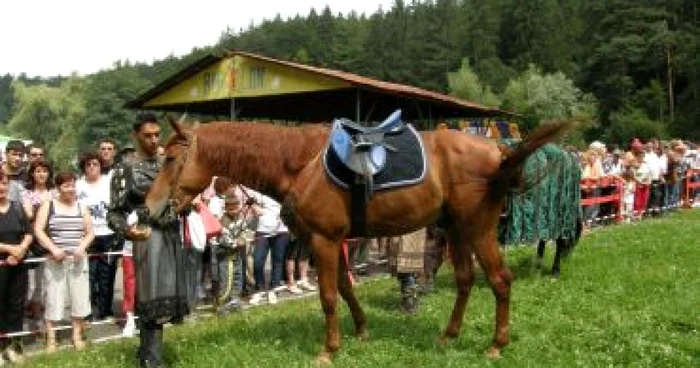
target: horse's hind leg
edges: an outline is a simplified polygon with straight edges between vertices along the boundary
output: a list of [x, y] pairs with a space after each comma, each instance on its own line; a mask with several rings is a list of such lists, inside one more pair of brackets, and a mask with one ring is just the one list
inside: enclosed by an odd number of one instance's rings
[[317, 363], [322, 364], [330, 364], [333, 353], [339, 349], [340, 345], [340, 339], [338, 319], [336, 308], [338, 289], [338, 263], [340, 250], [340, 246], [339, 242], [333, 242], [318, 234], [312, 234], [310, 244], [316, 260], [316, 266], [318, 275], [319, 295], [325, 317], [325, 321], [326, 337], [324, 346], [317, 358]]
[[491, 358], [499, 358], [501, 349], [509, 343], [509, 319], [510, 287], [512, 279], [512, 274], [503, 262], [496, 236], [496, 226], [487, 226], [479, 223], [481, 229], [486, 229], [493, 228], [480, 234], [474, 239], [473, 248], [490, 284], [496, 300], [496, 323], [494, 337], [491, 346], [486, 354]]
[[538, 270], [542, 269], [544, 256], [546, 245], [546, 240], [539, 240], [537, 248], [537, 254], [535, 262], [535, 268]]
[[463, 320], [464, 313], [475, 278], [471, 251], [465, 241], [463, 236], [459, 234], [457, 229], [451, 229], [449, 234], [450, 238], [449, 244], [453, 257], [454, 274], [457, 291], [457, 296], [449, 322], [442, 335], [440, 341], [445, 342], [449, 339], [456, 338], [459, 334]]
[[345, 301], [349, 308], [354, 322], [356, 336], [362, 339], [367, 339], [366, 320], [365, 315], [357, 299], [351, 284], [348, 272], [348, 266], [341, 252], [338, 270], [338, 286], [340, 294]]

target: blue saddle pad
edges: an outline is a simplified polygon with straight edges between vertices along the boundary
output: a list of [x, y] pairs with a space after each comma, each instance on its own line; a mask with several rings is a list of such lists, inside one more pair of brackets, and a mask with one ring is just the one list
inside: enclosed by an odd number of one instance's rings
[[[427, 171], [427, 162], [421, 137], [412, 125], [407, 124], [406, 128], [399, 133], [385, 136], [385, 140], [388, 145], [394, 147], [397, 151], [386, 150], [386, 162], [382, 170], [374, 175], [374, 190], [382, 190], [417, 184], [423, 180]], [[323, 162], [326, 173], [333, 182], [341, 188], [348, 190], [353, 182], [356, 174], [347, 167], [333, 149], [328, 145], [323, 155]]]

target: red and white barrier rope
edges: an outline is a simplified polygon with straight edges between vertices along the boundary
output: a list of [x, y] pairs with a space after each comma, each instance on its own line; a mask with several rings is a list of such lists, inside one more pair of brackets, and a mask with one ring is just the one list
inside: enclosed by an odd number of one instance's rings
[[[30, 264], [43, 263], [51, 259], [50, 257], [33, 257], [27, 258], [22, 260], [19, 264]], [[92, 253], [88, 253], [87, 256], [89, 258], [99, 258], [107, 256], [123, 256], [123, 252], [119, 251], [120, 252], [112, 252]], [[0, 260], [0, 267], [7, 266], [12, 266], [8, 262], [4, 260]], [[66, 259], [72, 259], [74, 256], [67, 256]]]

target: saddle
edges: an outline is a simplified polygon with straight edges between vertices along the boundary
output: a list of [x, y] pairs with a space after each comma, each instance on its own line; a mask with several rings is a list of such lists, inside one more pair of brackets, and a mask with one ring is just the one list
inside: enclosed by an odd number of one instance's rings
[[352, 171], [368, 180], [370, 185], [368, 191], [373, 192], [371, 185], [372, 177], [384, 168], [386, 164], [387, 150], [396, 151], [394, 147], [388, 144], [385, 139], [386, 135], [398, 134], [405, 128], [405, 124], [401, 121], [401, 111], [397, 110], [377, 127], [364, 127], [347, 119], [336, 119], [333, 125], [331, 133], [331, 147], [343, 164]]
[[346, 119], [337, 119], [333, 122], [329, 143], [323, 156], [324, 167], [327, 174], [336, 185], [350, 191], [351, 201], [352, 235], [361, 237], [365, 232], [365, 218], [366, 206], [376, 191], [414, 184], [422, 180], [426, 170], [426, 161], [420, 136], [413, 127], [401, 121], [401, 111], [397, 110], [379, 125], [374, 127], [365, 127]]

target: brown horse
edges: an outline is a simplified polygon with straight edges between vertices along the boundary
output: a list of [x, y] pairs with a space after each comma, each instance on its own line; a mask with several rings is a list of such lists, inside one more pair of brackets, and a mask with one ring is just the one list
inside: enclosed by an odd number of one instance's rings
[[[318, 362], [328, 362], [341, 345], [336, 305], [338, 291], [350, 308], [357, 336], [366, 338], [366, 319], [347, 277], [346, 266], [341, 260], [341, 243], [351, 229], [351, 201], [349, 193], [334, 185], [324, 172], [321, 156], [329, 137], [330, 128], [319, 125], [285, 127], [262, 123], [216, 122], [193, 128], [185, 128], [171, 119], [175, 134], [166, 143], [166, 161], [147, 198], [147, 204], [153, 216], [159, 216], [169, 202], [179, 211], [208, 186], [212, 176], [224, 176], [269, 195], [282, 203], [285, 222], [293, 233], [310, 246], [316, 259], [322, 309], [325, 315], [326, 335], [324, 347], [318, 357]], [[471, 260], [474, 254], [487, 276], [496, 300], [495, 334], [486, 355], [496, 358], [509, 341], [509, 310], [511, 273], [504, 263], [497, 240], [499, 217], [507, 192], [519, 185], [522, 166], [526, 158], [541, 146], [555, 139], [565, 128], [564, 123], [541, 126], [517, 147], [510, 149], [478, 136], [447, 130], [421, 133], [427, 157], [428, 171], [423, 181], [412, 186], [377, 192], [368, 203], [366, 221], [367, 237], [396, 236], [433, 224], [442, 216], [446, 216], [457, 290], [457, 296], [449, 322], [439, 341], [445, 342], [458, 336], [469, 295], [475, 278]]]

